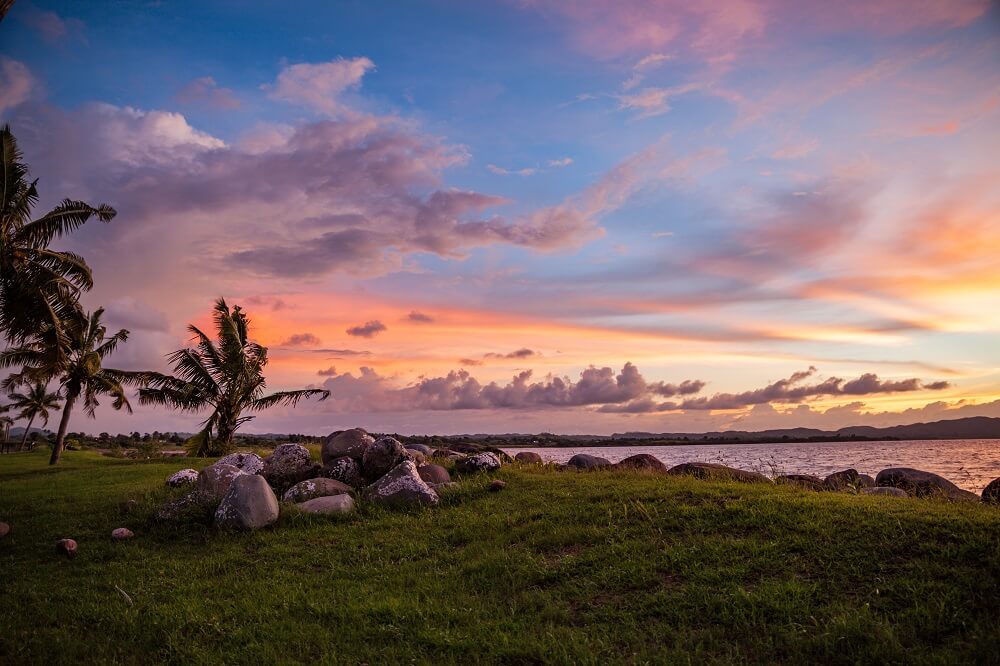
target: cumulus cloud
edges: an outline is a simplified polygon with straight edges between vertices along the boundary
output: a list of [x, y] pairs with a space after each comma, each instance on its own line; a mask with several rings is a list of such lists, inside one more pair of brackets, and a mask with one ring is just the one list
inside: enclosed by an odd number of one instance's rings
[[39, 85], [24, 63], [7, 57], [0, 56], [0, 113], [13, 108], [29, 100]]
[[349, 335], [357, 337], [371, 338], [382, 332], [387, 330], [386, 325], [377, 320], [373, 320], [361, 325], [350, 327], [345, 331]]
[[297, 333], [291, 335], [280, 343], [280, 346], [289, 347], [298, 347], [310, 345], [317, 345], [321, 344], [321, 340], [318, 337], [311, 333], [305, 332], [307, 333]]
[[232, 110], [241, 107], [241, 102], [231, 89], [219, 86], [213, 77], [200, 77], [191, 81], [179, 90], [175, 96], [177, 101], [182, 104], [198, 104], [220, 109]]
[[305, 106], [331, 117], [342, 115], [348, 108], [339, 97], [346, 91], [359, 86], [364, 75], [376, 66], [367, 56], [349, 59], [340, 58], [324, 63], [301, 63], [288, 66], [280, 72], [269, 93], [272, 98]]
[[320, 376], [325, 376], [330, 377], [337, 376], [337, 372], [335, 366], [330, 366], [329, 368], [317, 370], [317, 374]]
[[412, 311], [407, 315], [406, 319], [411, 322], [420, 323], [431, 323], [435, 321], [433, 317], [424, 313], [417, 311]]

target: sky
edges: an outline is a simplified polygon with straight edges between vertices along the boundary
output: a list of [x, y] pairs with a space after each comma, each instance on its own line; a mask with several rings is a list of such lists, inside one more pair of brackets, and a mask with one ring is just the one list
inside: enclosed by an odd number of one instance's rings
[[[119, 213], [111, 224], [90, 223], [58, 246], [85, 255], [97, 282], [83, 302], [133, 334], [109, 366], [170, 371], [164, 355], [190, 343], [186, 325], [210, 326], [211, 305], [218, 296], [249, 311], [255, 339], [269, 347], [268, 386], [274, 390], [324, 386], [332, 398], [261, 413], [246, 431], [320, 433], [351, 426], [400, 433], [556, 432], [597, 434], [897, 424], [1000, 413], [1000, 7], [985, 0], [630, 2], [626, 0], [361, 2], [128, 1], [18, 2], [0, 24], [0, 121], [10, 124], [42, 193], [38, 214], [65, 197], [112, 204]], [[93, 422], [79, 414], [69, 428], [92, 431], [193, 431], [202, 417], [137, 406], [131, 417], [103, 405]]]

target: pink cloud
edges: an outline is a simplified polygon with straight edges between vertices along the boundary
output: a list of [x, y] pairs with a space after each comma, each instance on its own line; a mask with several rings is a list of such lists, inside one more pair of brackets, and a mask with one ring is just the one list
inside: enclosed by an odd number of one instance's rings
[[178, 91], [176, 98], [180, 104], [201, 104], [215, 108], [232, 110], [241, 107], [241, 102], [230, 88], [219, 87], [214, 78], [210, 77], [201, 77], [191, 81]]
[[375, 68], [374, 63], [367, 57], [358, 57], [351, 59], [340, 58], [324, 63], [301, 63], [288, 66], [281, 71], [274, 85], [269, 87], [271, 97], [284, 101], [302, 105], [329, 116], [338, 116], [348, 109], [339, 97], [346, 91], [359, 86], [364, 75]]
[[0, 56], [0, 113], [20, 105], [29, 100], [38, 86], [38, 82], [31, 74], [27, 66], [20, 62], [7, 57]]

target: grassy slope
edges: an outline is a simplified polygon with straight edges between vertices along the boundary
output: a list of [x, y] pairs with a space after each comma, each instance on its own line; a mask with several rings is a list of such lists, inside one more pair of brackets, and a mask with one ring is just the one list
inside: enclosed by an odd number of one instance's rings
[[[498, 474], [510, 484], [502, 493], [488, 493], [486, 476], [467, 481], [435, 510], [388, 512], [367, 506], [347, 520], [284, 512], [277, 527], [252, 534], [220, 534], [200, 525], [174, 530], [149, 524], [148, 515], [168, 493], [162, 480], [191, 461], [136, 463], [70, 451], [59, 468], [47, 468], [43, 452], [0, 457], [0, 517], [14, 528], [0, 543], [0, 663], [68, 661], [259, 663], [320, 660], [340, 663], [457, 662], [827, 662], [897, 661], [901, 663], [997, 662], [1000, 648], [1000, 509], [924, 501], [849, 496], [623, 473], [572, 473], [511, 467]], [[73, 562], [57, 557], [52, 544], [61, 535], [77, 538], [81, 551]], [[108, 532], [124, 524], [138, 533], [131, 542], [113, 543]], [[128, 497], [140, 500], [140, 510], [123, 517], [119, 504]], [[133, 597], [130, 606], [115, 585]]]

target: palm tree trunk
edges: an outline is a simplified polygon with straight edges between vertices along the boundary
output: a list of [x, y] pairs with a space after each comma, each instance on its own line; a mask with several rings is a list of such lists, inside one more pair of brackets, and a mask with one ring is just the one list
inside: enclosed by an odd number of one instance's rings
[[49, 464], [54, 465], [58, 463], [62, 453], [70, 415], [76, 399], [77, 395], [67, 395], [59, 427], [56, 441], [50, 459]]
[[31, 426], [32, 426], [35, 416], [33, 413], [30, 418], [24, 433], [22, 440], [19, 445], [18, 450], [20, 453], [25, 445], [29, 436]]

